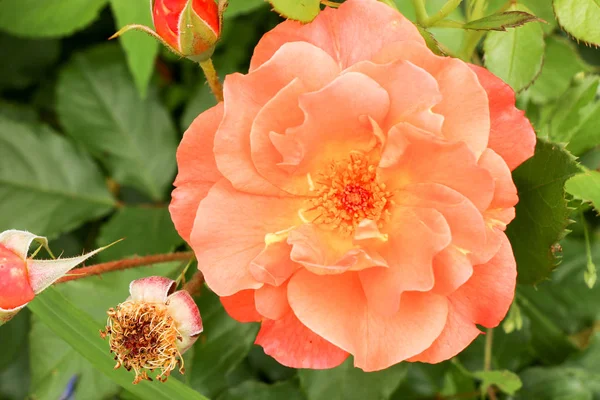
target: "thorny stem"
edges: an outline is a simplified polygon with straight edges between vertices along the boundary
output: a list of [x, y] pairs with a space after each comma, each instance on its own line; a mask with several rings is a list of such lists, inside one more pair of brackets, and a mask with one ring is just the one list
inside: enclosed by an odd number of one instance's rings
[[143, 266], [147, 266], [158, 263], [173, 261], [188, 260], [194, 258], [194, 253], [190, 251], [188, 252], [181, 252], [146, 256], [114, 261], [81, 268], [74, 270], [72, 274], [67, 275], [58, 280], [57, 283], [61, 283], [84, 278], [109, 272], [139, 267]]
[[200, 61], [199, 64], [203, 71], [205, 75], [210, 88], [217, 101], [220, 102], [224, 100], [223, 93], [223, 87], [221, 82], [215, 69], [211, 58], [204, 61]]
[[189, 282], [187, 282], [182, 289], [188, 291], [191, 296], [195, 296], [200, 294], [201, 289], [204, 282], [204, 278], [202, 273], [198, 270], [192, 277]]
[[416, 14], [417, 22], [422, 26], [426, 27], [427, 25], [428, 17], [426, 9], [424, 0], [411, 0], [416, 12]]
[[433, 26], [440, 21], [444, 19], [451, 13], [461, 4], [463, 0], [448, 0], [442, 7], [439, 11], [427, 19], [427, 26]]
[[[488, 328], [486, 332], [486, 336], [484, 352], [484, 371], [490, 371], [492, 366], [492, 356], [493, 334], [493, 328]], [[496, 400], [496, 394], [493, 387], [491, 385], [488, 389], [487, 394], [491, 400]]]

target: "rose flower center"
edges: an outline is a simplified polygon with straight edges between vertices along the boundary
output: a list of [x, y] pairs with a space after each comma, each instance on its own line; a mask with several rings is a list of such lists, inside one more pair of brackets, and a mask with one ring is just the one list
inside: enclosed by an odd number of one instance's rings
[[161, 374], [156, 378], [161, 381], [166, 381], [172, 370], [176, 368], [179, 362], [183, 371], [183, 360], [177, 346], [177, 340], [181, 341], [182, 337], [175, 325], [175, 321], [169, 314], [165, 305], [140, 302], [133, 302], [127, 301], [114, 308], [109, 309], [106, 331], [101, 333], [102, 337], [110, 336], [110, 348], [117, 362], [115, 369], [122, 365], [129, 371], [133, 369], [136, 375], [134, 382], [136, 384], [143, 380], [152, 380], [145, 370], [161, 370]]
[[328, 230], [337, 231], [346, 236], [351, 235], [362, 220], [367, 219], [377, 222], [380, 227], [389, 219], [392, 193], [386, 190], [386, 185], [378, 180], [377, 173], [377, 166], [363, 153], [355, 152], [346, 160], [332, 162], [329, 168], [319, 174], [315, 187], [316, 196], [310, 200], [310, 206], [308, 210], [316, 215], [312, 222]]

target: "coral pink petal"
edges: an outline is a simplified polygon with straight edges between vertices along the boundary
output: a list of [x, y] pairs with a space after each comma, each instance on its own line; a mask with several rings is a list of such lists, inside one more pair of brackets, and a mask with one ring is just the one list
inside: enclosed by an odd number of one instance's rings
[[390, 316], [383, 316], [368, 307], [358, 276], [353, 273], [338, 275], [318, 276], [302, 269], [291, 278], [288, 288], [288, 297], [293, 311], [302, 323], [325, 339], [354, 355], [355, 365], [367, 372], [381, 370], [421, 353], [430, 346], [443, 330], [447, 316], [447, 302], [445, 298], [431, 293], [410, 292], [403, 294], [399, 312]]
[[395, 202], [398, 206], [428, 208], [439, 211], [445, 218], [450, 228], [453, 245], [469, 253], [477, 253], [485, 244], [486, 227], [484, 219], [481, 213], [468, 198], [448, 187], [437, 183], [419, 183], [406, 186], [396, 197]]
[[255, 343], [263, 347], [264, 351], [283, 365], [293, 368], [326, 369], [336, 367], [346, 360], [348, 353], [337, 347], [316, 334], [302, 324], [291, 310], [279, 320], [264, 320], [255, 342]]
[[316, 274], [323, 275], [344, 273], [349, 270], [356, 270], [376, 266], [388, 266], [375, 252], [370, 253], [355, 246], [351, 237], [342, 237], [336, 232], [327, 231], [312, 224], [304, 224], [290, 232], [288, 238], [288, 243], [292, 245], [291, 259]]
[[30, 284], [29, 279], [26, 262], [18, 255], [13, 251], [0, 243], [0, 309], [8, 310], [25, 305], [33, 299], [35, 295], [34, 291]]
[[[511, 172], [504, 159], [491, 149], [486, 149], [480, 158], [478, 164], [483, 168], [489, 171], [494, 180], [495, 186], [493, 199], [489, 207], [491, 209], [500, 209], [514, 207], [518, 202], [517, 190], [512, 178]], [[510, 223], [510, 220], [505, 222], [506, 224]]]
[[362, 73], [372, 78], [388, 92], [390, 99], [390, 110], [382, 126], [386, 131], [394, 125], [400, 122], [406, 122], [437, 135], [441, 135], [443, 119], [441, 115], [432, 113], [431, 109], [443, 100], [436, 80], [426, 71], [409, 62], [400, 60], [385, 65], [375, 64], [369, 61], [362, 62], [351, 67], [347, 71], [354, 71]]
[[165, 304], [168, 296], [175, 290], [176, 282], [167, 278], [156, 276], [152, 276], [135, 280], [130, 283], [129, 290], [133, 301], [153, 303], [160, 303]]
[[242, 290], [230, 296], [224, 296], [220, 297], [221, 303], [229, 315], [234, 319], [240, 322], [254, 322], [261, 321], [262, 317], [256, 309], [255, 300], [255, 290]]
[[475, 324], [456, 310], [451, 302], [448, 303], [448, 317], [444, 329], [441, 334], [427, 350], [420, 354], [410, 359], [410, 361], [416, 361], [434, 364], [450, 359], [466, 348], [481, 332], [475, 325]]
[[296, 42], [283, 45], [270, 60], [260, 67], [247, 75], [237, 74], [229, 75], [225, 80], [224, 87], [225, 107], [223, 119], [215, 137], [214, 153], [219, 170], [238, 190], [260, 194], [279, 194], [280, 191], [258, 173], [252, 161], [250, 144], [250, 135], [253, 122], [259, 112], [276, 94], [293, 80], [298, 78], [309, 87], [322, 87], [330, 81], [340, 72], [332, 58], [320, 49], [308, 43]]
[[[287, 138], [284, 133], [289, 128], [301, 125], [305, 116], [298, 103], [298, 97], [310, 89], [298, 78], [293, 80], [276, 94], [261, 110], [257, 115], [253, 123], [251, 133], [251, 142], [252, 160], [257, 170], [265, 179], [283, 189], [290, 179], [290, 172], [296, 169], [298, 164], [302, 157], [302, 151], [297, 144]], [[291, 165], [291, 169], [287, 167]]]
[[272, 320], [277, 320], [284, 317], [284, 316], [290, 309], [287, 297], [287, 283], [280, 286], [265, 285], [255, 291], [255, 303], [257, 311], [263, 316]]
[[436, 255], [433, 261], [433, 265], [435, 280], [435, 287], [431, 290], [435, 293], [446, 296], [452, 293], [470, 279], [473, 273], [473, 267], [469, 258], [460, 250], [456, 247], [451, 245], [446, 248]]
[[180, 290], [169, 296], [167, 300], [167, 306], [169, 313], [175, 321], [178, 330], [182, 336], [182, 340], [177, 345], [182, 353], [191, 347], [195, 342], [203, 329], [202, 321], [198, 307], [189, 293], [184, 290]]
[[172, 192], [172, 199], [169, 209], [173, 222], [180, 236], [189, 243], [191, 232], [199, 203], [206, 195], [213, 184], [223, 177], [217, 168], [213, 153], [214, 136], [222, 118], [223, 112], [223, 104], [221, 103], [199, 115], [186, 131], [177, 151], [177, 159], [179, 171], [174, 184], [177, 188]]
[[388, 264], [390, 268], [372, 268], [363, 270], [359, 274], [361, 283], [370, 309], [380, 314], [388, 316], [396, 314], [403, 303], [400, 298], [403, 292], [410, 291], [430, 291], [434, 285], [434, 278], [432, 262], [436, 254], [451, 243], [451, 234], [447, 223], [442, 214], [433, 209], [423, 208], [397, 208], [392, 211], [392, 218], [388, 224], [393, 230], [388, 232], [388, 241], [382, 244], [378, 250]]
[[445, 140], [441, 140], [409, 124], [399, 123], [389, 133], [390, 138], [399, 134], [403, 139], [392, 139], [392, 141], [409, 141], [400, 157], [393, 160], [400, 152], [393, 148], [392, 156], [388, 155], [385, 148], [381, 159], [386, 161], [386, 168], [381, 170], [381, 174], [389, 188], [397, 189], [411, 183], [436, 183], [447, 186], [457, 191], [466, 197], [481, 211], [486, 210], [492, 201], [494, 186], [494, 182], [489, 172], [485, 169], [478, 166], [475, 156], [464, 143], [449, 143]]
[[490, 126], [490, 114], [488, 96], [486, 92], [479, 82], [476, 74], [461, 60], [448, 57], [440, 57], [435, 55], [426, 46], [413, 42], [404, 41], [389, 45], [373, 58], [377, 63], [387, 63], [400, 59], [409, 61], [427, 71], [436, 79], [443, 97], [441, 102], [433, 108], [434, 112], [444, 117], [443, 134], [447, 139], [465, 142], [478, 158], [488, 145]]
[[290, 259], [290, 254], [293, 247], [284, 240], [277, 242], [268, 244], [265, 248], [256, 258], [252, 260], [250, 267], [250, 271], [254, 278], [259, 281], [269, 285], [278, 286], [287, 280], [287, 279], [301, 266]]
[[301, 187], [303, 193], [308, 193], [309, 187], [306, 174], [311, 173], [316, 177], [318, 173], [329, 169], [333, 160], [347, 160], [352, 151], [370, 152], [379, 142], [367, 117], [378, 123], [382, 122], [388, 112], [389, 106], [389, 97], [386, 91], [374, 80], [363, 74], [352, 72], [341, 75], [320, 91], [305, 94], [300, 97], [299, 104], [305, 115], [305, 121], [301, 126], [289, 129], [285, 135], [298, 144], [303, 156], [300, 164], [294, 174], [297, 178], [284, 189], [297, 194]]
[[278, 232], [299, 224], [298, 210], [304, 201], [300, 199], [271, 197], [254, 195], [236, 191], [227, 180], [222, 180], [214, 185], [199, 207], [191, 236], [191, 243], [197, 257], [199, 268], [203, 273], [209, 287], [220, 296], [228, 296], [245, 289], [255, 289], [261, 287], [262, 283], [256, 280], [250, 272], [250, 263], [265, 249], [265, 235]]
[[263, 36], [256, 48], [250, 66], [251, 71], [257, 68], [271, 58], [278, 48], [287, 42], [302, 41], [312, 43], [328, 52], [343, 69], [358, 62], [369, 59], [383, 47], [387, 44], [398, 41], [413, 41], [421, 44], [425, 43], [415, 26], [403, 16], [392, 8], [375, 0], [348, 0], [337, 9], [327, 8], [318, 15], [310, 24], [304, 25], [297, 22], [287, 21], [280, 24], [274, 29]]
[[504, 318], [513, 300], [516, 286], [516, 264], [510, 243], [506, 236], [502, 233], [502, 245], [499, 251], [488, 263], [475, 266], [472, 277], [449, 297], [456, 309], [473, 322], [489, 328], [497, 326]]
[[491, 129], [488, 147], [504, 158], [511, 171], [535, 154], [536, 134], [529, 120], [525, 117], [525, 113], [515, 107], [515, 94], [511, 87], [484, 68], [474, 65], [470, 65], [471, 69], [476, 73], [481, 84], [488, 94], [491, 120]]

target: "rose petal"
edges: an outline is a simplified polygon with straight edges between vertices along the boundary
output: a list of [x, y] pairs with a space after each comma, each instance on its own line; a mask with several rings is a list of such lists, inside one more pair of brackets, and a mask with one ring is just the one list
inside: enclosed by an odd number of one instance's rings
[[278, 320], [265, 320], [262, 324], [255, 343], [263, 347], [265, 353], [276, 359], [279, 363], [292, 368], [326, 369], [338, 366], [348, 357], [348, 353], [330, 343], [307, 328], [297, 318], [291, 310], [282, 318]]
[[435, 293], [446, 296], [452, 293], [469, 280], [473, 273], [473, 267], [471, 262], [467, 255], [456, 247], [451, 245], [446, 248], [436, 255], [433, 261], [433, 267], [435, 279], [435, 287], [431, 290]]
[[290, 309], [287, 297], [287, 284], [277, 286], [265, 285], [255, 291], [255, 302], [257, 311], [263, 316], [272, 320], [276, 320], [282, 318]]
[[389, 240], [383, 244], [377, 249], [388, 263], [389, 268], [372, 268], [363, 270], [359, 274], [361, 283], [370, 309], [382, 315], [388, 316], [396, 314], [402, 305], [401, 296], [404, 291], [430, 291], [434, 285], [434, 277], [432, 263], [436, 254], [451, 243], [451, 234], [447, 222], [439, 212], [433, 209], [423, 208], [400, 208], [392, 210], [392, 218], [384, 227], [388, 232]]
[[474, 65], [469, 65], [476, 74], [481, 84], [486, 91], [489, 98], [489, 103], [491, 123], [491, 128], [488, 147], [500, 155], [506, 162], [512, 171], [527, 159], [533, 156], [536, 142], [536, 134], [529, 120], [525, 117], [525, 113], [515, 107], [515, 94], [511, 87], [484, 68]]
[[263, 251], [250, 263], [250, 272], [257, 281], [262, 282], [269, 285], [278, 286], [287, 280], [300, 266], [289, 258], [293, 246], [284, 241], [267, 244]]
[[[374, 0], [347, 0], [338, 9], [326, 8], [309, 24], [304, 25], [289, 20], [279, 24], [276, 28], [264, 35], [256, 47], [251, 61], [250, 70], [254, 70], [271, 58], [278, 48], [288, 42], [303, 41], [312, 43], [328, 52], [338, 63], [343, 69], [358, 62], [369, 59], [383, 47], [387, 44], [398, 41], [414, 41], [421, 44], [425, 43], [415, 26], [397, 11], [386, 5]], [[365, 14], [370, 17], [364, 19]]]
[[217, 164], [220, 171], [238, 190], [265, 195], [279, 194], [279, 190], [261, 176], [257, 171], [252, 161], [250, 143], [250, 134], [253, 122], [259, 112], [276, 94], [293, 80], [299, 77], [307, 87], [321, 87], [333, 79], [339, 72], [338, 66], [324, 51], [308, 43], [296, 42], [283, 45], [267, 63], [247, 75], [237, 74], [227, 75], [224, 85], [225, 109], [223, 119], [215, 137], [214, 151]]
[[488, 263], [475, 266], [472, 277], [449, 297], [458, 311], [475, 323], [490, 328], [496, 327], [504, 318], [513, 300], [516, 286], [516, 264], [510, 243], [503, 233], [503, 242], [499, 251]]
[[203, 331], [202, 321], [199, 309], [193, 299], [187, 291], [181, 290], [170, 295], [167, 299], [167, 308], [169, 313], [175, 321], [178, 330], [183, 339], [176, 344], [182, 354], [192, 346], [198, 338], [199, 334]]
[[255, 302], [255, 290], [243, 290], [230, 296], [224, 296], [220, 297], [221, 302], [229, 315], [236, 320], [240, 322], [254, 322], [262, 320], [262, 316], [257, 312]]
[[26, 261], [18, 255], [12, 250], [0, 244], [0, 309], [9, 310], [22, 306], [33, 300], [35, 294], [30, 284], [29, 279]]
[[197, 257], [199, 268], [203, 273], [209, 287], [220, 296], [228, 296], [245, 289], [255, 289], [261, 287], [262, 283], [256, 280], [250, 272], [250, 264], [265, 248], [267, 234], [283, 231], [301, 223], [297, 214], [303, 201], [302, 199], [261, 196], [240, 192], [233, 188], [228, 181], [222, 180], [214, 185], [205, 199], [200, 203], [191, 237], [192, 246]]
[[408, 292], [403, 294], [399, 312], [391, 316], [380, 315], [369, 308], [357, 274], [351, 273], [336, 275], [319, 276], [301, 269], [291, 278], [288, 288], [288, 297], [293, 311], [301, 322], [320, 336], [354, 355], [356, 366], [368, 372], [386, 368], [422, 352], [430, 346], [443, 330], [447, 316], [447, 302], [444, 297], [429, 293]]
[[129, 289], [132, 301], [141, 302], [166, 304], [167, 298], [171, 293], [173, 293], [176, 287], [176, 282], [170, 279], [158, 276], [153, 276], [135, 280], [130, 283]]

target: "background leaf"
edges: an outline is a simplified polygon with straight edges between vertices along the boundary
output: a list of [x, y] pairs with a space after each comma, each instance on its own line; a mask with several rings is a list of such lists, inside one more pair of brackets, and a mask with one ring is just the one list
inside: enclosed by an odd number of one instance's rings
[[[492, 32], [488, 33], [484, 42], [485, 65], [488, 69], [507, 83], [517, 92], [527, 88], [541, 72], [544, 56], [544, 46], [543, 31], [539, 22], [531, 22], [523, 26], [510, 29], [506, 32]], [[530, 11], [522, 6], [510, 8], [514, 11]]]
[[[120, 36], [119, 39], [124, 48], [128, 65], [136, 85], [141, 97], [145, 97], [147, 90], [148, 84], [153, 72], [155, 59], [158, 53], [159, 43], [153, 38], [146, 34], [136, 31], [132, 31]], [[153, 28], [152, 18], [148, 0], [109, 0], [111, 7], [116, 19], [116, 31], [128, 24], [140, 24]]]
[[273, 385], [269, 385], [262, 383], [251, 381], [247, 381], [238, 386], [235, 387], [228, 390], [218, 397], [218, 400], [279, 400], [283, 399], [288, 400], [304, 400], [305, 398], [297, 385], [291, 382], [286, 382]]
[[32, 231], [38, 234], [51, 237], [79, 226], [86, 221], [101, 217], [113, 209], [115, 203], [105, 184], [99, 170], [88, 155], [78, 150], [67, 140], [46, 126], [40, 124], [16, 122], [9, 118], [0, 116], [0, 196], [4, 209], [11, 211], [0, 214], [0, 231], [17, 228]]
[[516, 219], [507, 227], [507, 233], [512, 245], [518, 268], [518, 282], [523, 283], [533, 284], [549, 277], [550, 272], [555, 268], [557, 262], [551, 247], [564, 236], [570, 212], [565, 199], [564, 185], [566, 180], [580, 171], [572, 156], [560, 147], [543, 141], [539, 139], [534, 157], [528, 160], [514, 171], [513, 175], [519, 196], [519, 202], [516, 207]]
[[329, 370], [314, 370], [304, 369], [299, 371], [301, 385], [307, 396], [308, 400], [338, 400], [386, 399], [392, 394], [406, 376], [408, 367], [407, 363], [401, 363], [381, 371], [367, 373], [353, 366], [353, 361], [351, 357], [340, 366]]
[[568, 180], [565, 185], [565, 188], [568, 193], [581, 200], [591, 202], [596, 210], [600, 210], [600, 172], [596, 171], [588, 171], [575, 175]]
[[295, 20], [306, 23], [311, 21], [320, 13], [320, 0], [306, 0], [302, 1], [292, 0], [268, 0], [273, 7], [274, 11], [278, 12], [281, 16], [288, 19]]
[[57, 105], [59, 117], [67, 132], [84, 146], [109, 169], [113, 178], [121, 184], [131, 186], [145, 193], [155, 200], [160, 200], [171, 185], [175, 171], [175, 153], [177, 142], [175, 129], [168, 113], [160, 103], [155, 92], [151, 91], [145, 100], [141, 100], [132, 82], [125, 63], [119, 50], [112, 45], [100, 46], [75, 56], [69, 65], [61, 73], [57, 91]]
[[106, 4], [106, 0], [46, 0], [42, 1], [36, 0], [1, 0], [0, 5], [0, 28], [15, 35], [30, 37], [58, 37], [67, 35], [85, 27], [97, 17], [99, 12]]
[[600, 19], [600, 3], [596, 0], [553, 0], [554, 11], [559, 24], [567, 33], [577, 39], [596, 46], [600, 45], [600, 25], [598, 22]]

